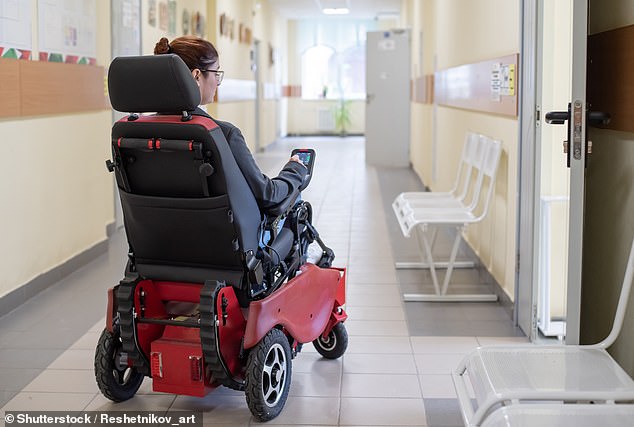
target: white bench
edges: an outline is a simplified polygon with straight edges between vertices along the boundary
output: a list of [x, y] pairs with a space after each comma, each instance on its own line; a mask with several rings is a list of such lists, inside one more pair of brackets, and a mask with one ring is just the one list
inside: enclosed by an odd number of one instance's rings
[[[393, 204], [395, 210], [400, 209], [408, 209], [411, 203], [423, 205], [427, 204], [432, 205], [437, 204], [441, 206], [445, 206], [449, 203], [455, 203], [456, 206], [464, 206], [463, 203], [471, 187], [473, 186], [474, 170], [479, 171], [482, 163], [483, 153], [480, 142], [480, 135], [469, 131], [466, 135], [460, 162], [458, 168], [454, 184], [451, 190], [447, 192], [431, 192], [427, 191], [411, 192], [403, 192], [396, 198]], [[403, 212], [400, 214], [405, 214], [408, 212]]]
[[[498, 408], [519, 406], [523, 409], [512, 409], [519, 420], [516, 425], [533, 425], [521, 422], [521, 412], [530, 412], [536, 402], [550, 401], [568, 405], [591, 402], [600, 405], [634, 401], [634, 381], [616, 362], [606, 350], [614, 343], [622, 327], [634, 275], [634, 245], [633, 241], [611, 332], [602, 342], [592, 345], [543, 345], [497, 346], [479, 347], [465, 357], [452, 375], [463, 419], [467, 426], [496, 425], [484, 423]], [[475, 394], [475, 406], [469, 393], [469, 385]], [[576, 411], [576, 407], [566, 407], [566, 411]]]
[[520, 405], [503, 407], [497, 410], [486, 419], [481, 427], [526, 427], [530, 426], [547, 427], [622, 427], [634, 424], [634, 405], [628, 404], [570, 404], [546, 404]]
[[[480, 135], [471, 166], [478, 169], [478, 179], [464, 194], [471, 193], [472, 197], [468, 205], [460, 201], [456, 204], [456, 199], [447, 199], [443, 202], [439, 201], [433, 206], [418, 203], [399, 194], [392, 206], [404, 237], [410, 237], [414, 231], [424, 263], [398, 263], [396, 268], [430, 268], [435, 293], [431, 294], [404, 294], [404, 301], [497, 301], [497, 294], [464, 294], [448, 293], [449, 282], [454, 268], [465, 267], [473, 267], [473, 262], [455, 262], [462, 233], [467, 225], [481, 221], [486, 216], [494, 190], [497, 172], [502, 149], [499, 141]], [[448, 262], [433, 261], [433, 249], [438, 229], [455, 230], [455, 237]], [[448, 268], [441, 288], [439, 283], [436, 268]], [[487, 191], [482, 191], [486, 183]]]

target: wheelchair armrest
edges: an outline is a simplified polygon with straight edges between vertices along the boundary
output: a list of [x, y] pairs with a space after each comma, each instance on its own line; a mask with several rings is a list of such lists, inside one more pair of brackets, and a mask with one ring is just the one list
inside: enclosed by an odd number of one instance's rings
[[280, 216], [288, 211], [294, 204], [298, 197], [300, 193], [300, 189], [295, 189], [292, 193], [288, 195], [286, 199], [276, 205], [270, 207], [266, 209], [265, 214], [269, 217], [275, 218]]

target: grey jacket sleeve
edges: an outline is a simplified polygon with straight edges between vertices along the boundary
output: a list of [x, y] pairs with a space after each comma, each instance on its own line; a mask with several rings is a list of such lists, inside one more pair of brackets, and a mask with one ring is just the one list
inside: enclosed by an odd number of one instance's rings
[[241, 132], [237, 127], [225, 122], [217, 122], [221, 127], [234, 157], [240, 169], [252, 191], [261, 209], [265, 209], [275, 205], [286, 199], [286, 197], [302, 184], [308, 170], [302, 164], [291, 161], [287, 162], [277, 176], [271, 179], [261, 172], [252, 155], [247, 145]]

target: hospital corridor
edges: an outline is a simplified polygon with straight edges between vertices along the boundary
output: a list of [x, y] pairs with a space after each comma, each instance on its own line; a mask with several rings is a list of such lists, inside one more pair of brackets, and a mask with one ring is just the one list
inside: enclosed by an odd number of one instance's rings
[[0, 0], [0, 271], [0, 425], [276, 426], [371, 427], [551, 427], [628, 426], [634, 417], [634, 159], [634, 41], [634, 5], [623, 0]]

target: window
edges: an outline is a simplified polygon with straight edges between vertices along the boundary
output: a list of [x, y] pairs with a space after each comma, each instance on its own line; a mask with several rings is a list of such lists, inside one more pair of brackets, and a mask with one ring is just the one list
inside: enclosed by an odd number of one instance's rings
[[365, 99], [365, 50], [366, 32], [374, 26], [374, 22], [358, 21], [341, 21], [335, 22], [303, 21], [298, 24], [298, 52], [301, 56], [301, 73], [302, 99]]
[[329, 98], [328, 94], [337, 83], [336, 70], [332, 65], [334, 57], [336, 59], [335, 51], [331, 48], [322, 45], [309, 48], [302, 56], [301, 66], [302, 68], [302, 97], [306, 99], [318, 99]]

